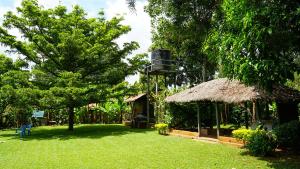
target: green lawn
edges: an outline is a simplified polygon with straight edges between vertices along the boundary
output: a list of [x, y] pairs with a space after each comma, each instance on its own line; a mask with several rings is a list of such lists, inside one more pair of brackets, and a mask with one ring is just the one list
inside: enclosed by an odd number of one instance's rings
[[12, 130], [0, 131], [0, 162], [0, 168], [3, 169], [55, 168], [61, 168], [74, 169], [78, 168], [87, 169], [87, 168], [108, 169], [112, 168], [119, 169], [125, 168], [135, 169], [139, 168], [150, 169], [150, 168], [157, 169], [159, 168], [164, 169], [173, 168], [184, 169], [219, 168], [230, 169], [234, 168], [238, 169], [255, 168], [300, 168], [300, 164], [298, 160], [287, 158], [272, 158], [264, 159], [251, 156], [241, 149], [225, 145], [206, 143], [189, 139], [170, 136], [162, 136], [157, 134], [156, 131], [141, 129], [132, 129], [119, 125], [81, 125], [75, 127], [75, 132], [66, 131], [67, 126], [53, 127], [41, 127], [32, 129], [32, 135], [21, 140]]

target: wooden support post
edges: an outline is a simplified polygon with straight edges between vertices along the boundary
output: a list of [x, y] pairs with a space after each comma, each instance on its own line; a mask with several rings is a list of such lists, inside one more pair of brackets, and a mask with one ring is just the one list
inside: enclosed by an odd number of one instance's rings
[[249, 110], [247, 104], [247, 102], [245, 102], [244, 105], [245, 110], [244, 111], [245, 115], [244, 113], [245, 119], [245, 124], [247, 130], [249, 127], [249, 118], [248, 114]]
[[150, 100], [150, 86], [149, 88], [150, 83], [149, 85], [150, 82], [149, 77], [150, 79], [149, 74], [149, 67], [148, 65], [146, 69], [147, 73], [147, 127], [149, 125], [150, 119], [150, 111], [149, 113], [150, 109], [149, 111], [150, 107], [150, 102], [149, 104]]
[[201, 135], [201, 123], [200, 110], [199, 103], [196, 103], [197, 107], [197, 115], [198, 129], [198, 137], [202, 136]]
[[224, 116], [225, 115], [224, 125], [227, 125], [228, 115], [228, 107], [227, 103], [223, 104], [225, 105], [224, 109], [225, 109], [224, 113], [225, 112]]
[[253, 101], [253, 105], [252, 116], [252, 122], [253, 124], [256, 120], [256, 103], [257, 102]]
[[216, 117], [217, 131], [217, 138], [219, 138], [220, 134], [220, 127], [219, 116], [218, 109], [218, 105], [216, 102], [215, 105]]
[[248, 114], [250, 110], [249, 109], [246, 101], [244, 104], [245, 110], [244, 111], [245, 115], [244, 113], [245, 120], [245, 124], [247, 130], [249, 127], [249, 118]]
[[[223, 114], [223, 110], [221, 110], [220, 113], [220, 122], [223, 123], [224, 123]], [[223, 107], [222, 105], [221, 107]]]
[[213, 123], [214, 125], [213, 119], [214, 121], [213, 116], [213, 107], [212, 103], [209, 103], [209, 111], [210, 125], [209, 126], [212, 131], [213, 129]]

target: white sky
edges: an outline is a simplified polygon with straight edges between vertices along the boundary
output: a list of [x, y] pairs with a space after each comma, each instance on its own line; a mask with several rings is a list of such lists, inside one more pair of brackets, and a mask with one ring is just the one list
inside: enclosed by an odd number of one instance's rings
[[[150, 28], [151, 30], [150, 18], [147, 13], [144, 12], [144, 7], [148, 2], [145, 0], [138, 0], [136, 3], [136, 12], [134, 13], [129, 10], [126, 0], [39, 0], [39, 3], [46, 8], [52, 8], [56, 6], [60, 3], [64, 5], [69, 9], [71, 9], [73, 5], [77, 4], [84, 8], [87, 13], [89, 17], [95, 17], [100, 10], [103, 9], [105, 13], [106, 18], [109, 19], [119, 14], [124, 16], [123, 25], [130, 25], [132, 30], [128, 34], [124, 35], [118, 39], [117, 43], [121, 44], [125, 42], [136, 41], [140, 44], [140, 48], [133, 53], [130, 57], [135, 55], [135, 54], [147, 52], [149, 47], [151, 43], [151, 35]], [[22, 0], [0, 0], [0, 24], [3, 19], [3, 15], [8, 11], [15, 11], [17, 6], [19, 6]], [[0, 53], [4, 53], [8, 56], [14, 59], [20, 56], [13, 54], [6, 53], [4, 52], [8, 49], [0, 45]], [[127, 77], [126, 80], [133, 84], [139, 77], [136, 75], [135, 76]], [[19, 32], [15, 30], [11, 32], [18, 37]]]

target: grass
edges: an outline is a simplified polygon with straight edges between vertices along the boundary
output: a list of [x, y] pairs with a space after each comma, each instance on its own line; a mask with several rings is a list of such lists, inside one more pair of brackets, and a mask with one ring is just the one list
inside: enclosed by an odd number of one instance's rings
[[[233, 124], [229, 124], [225, 125], [224, 124], [220, 124], [220, 128], [225, 129], [234, 129], [234, 130], [242, 127], [246, 127], [245, 126], [241, 126], [239, 127]], [[212, 127], [215, 129], [218, 127], [216, 125]]]
[[0, 162], [0, 168], [3, 169], [52, 168], [59, 169], [59, 168], [74, 169], [78, 168], [87, 169], [91, 168], [116, 169], [152, 169], [169, 169], [181, 168], [180, 169], [222, 168], [227, 169], [238, 168], [300, 168], [299, 161], [286, 158], [272, 158], [266, 159], [254, 157], [249, 155], [242, 149], [224, 145], [207, 143], [179, 137], [158, 135], [156, 131], [152, 130], [138, 129], [132, 129], [119, 125], [80, 125], [75, 127], [75, 132], [66, 131], [67, 126], [51, 127], [44, 127], [32, 128], [32, 136], [27, 136], [22, 140], [15, 134], [13, 130], [0, 131]]

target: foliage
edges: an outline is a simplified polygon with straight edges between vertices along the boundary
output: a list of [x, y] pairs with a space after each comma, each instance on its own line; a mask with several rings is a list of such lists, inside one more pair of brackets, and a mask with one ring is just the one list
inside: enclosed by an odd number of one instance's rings
[[214, 14], [213, 19], [214, 27], [210, 32], [210, 34], [206, 41], [205, 50], [208, 55], [212, 58], [216, 58], [220, 66], [219, 69], [224, 76], [238, 79], [247, 84], [258, 85], [266, 88], [271, 89], [273, 83], [277, 83], [284, 84], [287, 79], [293, 79], [293, 73], [299, 68], [294, 61], [298, 57], [300, 48], [298, 44], [300, 40], [299, 33], [299, 19], [300, 15], [299, 10], [300, 2], [293, 0], [280, 0], [272, 1], [250, 0], [223, 0], [219, 9]]
[[243, 140], [245, 144], [245, 148], [246, 148], [253, 154], [259, 156], [263, 156], [270, 155], [270, 153], [274, 152], [274, 151], [277, 146], [277, 138], [275, 134], [271, 131], [268, 131], [261, 129], [261, 126], [258, 126], [257, 129], [253, 130], [247, 129], [242, 129], [234, 130], [232, 133], [235, 138]]
[[300, 148], [300, 144], [299, 146], [300, 140], [300, 122], [298, 121], [290, 121], [292, 122], [285, 123], [278, 126], [274, 129], [274, 133], [276, 134], [278, 141], [279, 145], [283, 147], [298, 148]]
[[106, 115], [107, 119], [107, 123], [111, 123], [115, 122], [120, 123], [120, 115], [122, 111], [123, 111], [121, 106], [123, 106], [117, 102], [107, 101], [109, 102], [104, 103], [102, 107], [101, 105], [99, 108], [99, 111], [103, 112]]
[[155, 124], [155, 127], [159, 134], [164, 135], [166, 135], [168, 131], [168, 124], [162, 123], [157, 123], [159, 124]]
[[300, 91], [300, 73], [295, 72], [294, 75], [294, 80], [292, 81], [293, 80], [288, 80], [287, 82], [287, 86], [291, 87], [299, 91]]
[[270, 131], [262, 130], [258, 128], [252, 132], [247, 140], [245, 147], [252, 153], [255, 155], [261, 156], [265, 156], [268, 155], [274, 151], [277, 146], [277, 142], [275, 134]]
[[[198, 126], [197, 119], [197, 107], [196, 105], [191, 103], [189, 104], [178, 104], [172, 103], [168, 105], [168, 110], [172, 116], [172, 120], [170, 126], [171, 126], [178, 129], [191, 130], [196, 130]], [[213, 110], [212, 111], [212, 107], [209, 103], [208, 105], [200, 104], [199, 110], [200, 112], [202, 124], [200, 124], [204, 127], [211, 127], [214, 125], [215, 121], [215, 114]]]
[[234, 107], [233, 105], [233, 110], [232, 110], [230, 119], [229, 120], [238, 127], [245, 126], [247, 122], [247, 120], [249, 120], [248, 116], [249, 118], [250, 116], [250, 112], [248, 112], [248, 110], [244, 107], [240, 105], [235, 105]]
[[178, 104], [170, 103], [169, 106], [169, 110], [173, 117], [172, 119], [172, 123], [169, 125], [176, 128], [187, 129], [189, 129], [197, 126], [195, 118], [196, 119], [197, 119], [196, 115], [197, 115], [196, 107], [189, 104]]
[[34, 86], [30, 81], [31, 73], [26, 69], [28, 65], [22, 60], [18, 59], [14, 61], [4, 55], [0, 55], [0, 127], [12, 127], [17, 126], [21, 124], [27, 123], [29, 118], [35, 106], [38, 106], [38, 100], [40, 93]]
[[173, 117], [169, 110], [166, 110], [166, 112], [164, 116], [164, 123], [168, 124], [169, 126], [171, 124]]
[[248, 140], [254, 131], [249, 129], [242, 128], [232, 131], [233, 137], [234, 137], [240, 140], [243, 140], [244, 142]]
[[206, 37], [211, 26], [211, 20], [212, 14], [218, 3], [218, 0], [207, 1], [199, 0], [191, 0], [179, 1], [165, 0], [161, 1], [155, 0], [149, 0], [149, 3], [146, 9], [151, 18], [152, 28], [152, 42], [151, 50], [160, 49], [167, 49], [171, 51], [173, 59], [181, 62], [177, 66], [182, 68], [182, 70], [178, 70], [177, 75], [177, 79], [182, 79], [177, 81], [180, 84], [182, 80], [187, 81], [192, 84], [196, 84], [203, 81], [210, 79], [215, 72], [215, 63], [211, 60], [209, 60], [206, 54], [202, 52], [202, 45]]
[[[100, 11], [97, 18], [88, 18], [84, 10], [78, 6], [74, 6], [71, 11], [67, 11], [67, 8], [63, 6], [58, 6], [52, 9], [46, 9], [38, 5], [37, 0], [23, 0], [20, 7], [17, 8], [17, 13], [9, 12], [5, 15], [2, 28], [0, 26], [0, 43], [9, 47], [15, 51], [25, 56], [26, 60], [34, 63], [35, 73], [32, 80], [40, 89], [51, 91], [54, 96], [59, 98], [69, 114], [69, 130], [73, 130], [74, 116], [74, 108], [84, 106], [92, 99], [99, 98], [107, 93], [105, 89], [123, 81], [126, 76], [135, 72], [141, 65], [143, 56], [137, 56], [131, 59], [124, 58], [139, 46], [136, 42], [127, 42], [121, 47], [114, 41], [131, 30], [128, 26], [121, 25], [122, 17], [115, 17], [110, 20], [105, 20], [104, 13]], [[10, 29], [18, 29], [23, 39], [19, 39], [15, 36], [9, 34]]]
[[167, 123], [165, 122], [166, 118], [165, 120], [166, 110], [166, 104], [164, 100], [166, 96], [167, 94], [168, 96], [169, 91], [166, 89], [161, 91], [156, 95], [155, 93], [151, 93], [152, 96], [155, 102], [155, 106], [154, 111], [155, 111], [155, 115], [157, 118], [157, 122], [160, 123]]

